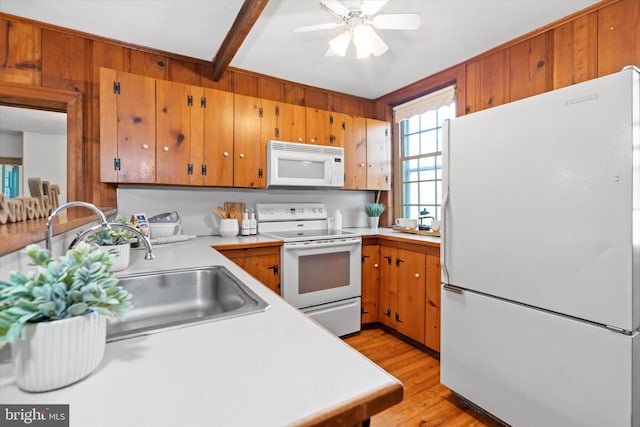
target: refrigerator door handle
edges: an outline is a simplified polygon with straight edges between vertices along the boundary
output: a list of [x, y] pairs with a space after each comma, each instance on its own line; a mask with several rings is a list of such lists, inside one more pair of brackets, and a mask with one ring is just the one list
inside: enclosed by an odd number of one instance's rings
[[443, 290], [461, 295], [465, 294], [463, 289], [452, 285], [446, 284], [443, 285]]
[[444, 143], [442, 149], [443, 159], [443, 163], [446, 162], [443, 166], [447, 172], [443, 176], [442, 188], [443, 190], [442, 213], [441, 246], [441, 272], [442, 274], [441, 283], [449, 283], [449, 280], [446, 254], [449, 246], [446, 243], [449, 225], [447, 219], [447, 214], [449, 206], [449, 184], [450, 178], [449, 174], [450, 168], [449, 166], [450, 162], [449, 158], [450, 152], [450, 118], [444, 121], [442, 128]]

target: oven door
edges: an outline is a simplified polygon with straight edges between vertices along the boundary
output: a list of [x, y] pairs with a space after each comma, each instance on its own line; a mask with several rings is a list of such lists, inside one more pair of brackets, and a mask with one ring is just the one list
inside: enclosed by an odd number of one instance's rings
[[299, 308], [309, 307], [325, 303], [343, 300], [361, 296], [361, 237], [346, 238], [284, 243], [282, 251], [282, 295], [285, 300]]

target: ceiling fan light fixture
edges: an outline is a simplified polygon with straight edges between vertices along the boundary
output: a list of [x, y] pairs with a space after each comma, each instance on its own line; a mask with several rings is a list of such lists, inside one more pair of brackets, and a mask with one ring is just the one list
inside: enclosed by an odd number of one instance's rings
[[344, 57], [346, 54], [347, 49], [351, 40], [351, 33], [348, 29], [336, 37], [329, 42], [330, 49], [337, 55]]
[[372, 54], [375, 56], [379, 56], [385, 53], [389, 48], [387, 44], [379, 37], [371, 26], [366, 24], [357, 25], [353, 30], [353, 38], [357, 53], [357, 58], [360, 59], [365, 58]]

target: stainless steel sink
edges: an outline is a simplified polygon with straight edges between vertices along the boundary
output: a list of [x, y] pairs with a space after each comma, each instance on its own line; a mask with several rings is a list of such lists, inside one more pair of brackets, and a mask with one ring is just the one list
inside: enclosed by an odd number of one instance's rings
[[139, 274], [121, 277], [118, 283], [132, 294], [133, 309], [124, 315], [124, 319], [108, 321], [107, 329], [107, 341], [114, 341], [157, 332], [190, 324], [214, 321], [261, 312], [267, 309], [268, 304], [243, 283], [222, 266], [214, 266], [200, 269], [178, 270], [146, 274]]

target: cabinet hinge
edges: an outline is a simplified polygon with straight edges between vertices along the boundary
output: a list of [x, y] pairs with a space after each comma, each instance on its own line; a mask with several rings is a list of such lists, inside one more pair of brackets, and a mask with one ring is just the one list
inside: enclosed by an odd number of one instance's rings
[[333, 115], [330, 115], [329, 119], [330, 125], [333, 125], [334, 123], [334, 119]]
[[258, 111], [258, 115], [261, 119], [263, 116], [263, 108], [261, 107], [259, 107]]
[[361, 255], [361, 263], [364, 263], [366, 258], [369, 258], [369, 256], [365, 255]]
[[205, 164], [201, 165], [201, 174], [204, 176], [208, 175], [207, 174], [207, 166], [208, 165]]
[[330, 135], [330, 143], [333, 143], [331, 144], [335, 143], [335, 137], [334, 135]]
[[207, 103], [206, 98], [207, 97], [201, 97], [201, 100], [200, 105], [202, 108], [206, 108]]
[[389, 181], [389, 177], [387, 174], [385, 177], [385, 183], [387, 183], [388, 185]]
[[405, 260], [398, 258], [396, 258], [396, 267], [399, 267], [401, 263], [405, 261]]
[[187, 171], [188, 175], [193, 175], [193, 164], [189, 163], [187, 166]]
[[273, 275], [276, 276], [278, 275], [278, 265], [276, 264], [273, 265], [266, 268], [272, 270], [273, 270]]
[[114, 158], [114, 170], [119, 171], [121, 166], [119, 158]]
[[263, 176], [263, 172], [262, 168], [259, 168], [258, 171], [258, 178], [262, 178]]
[[346, 123], [344, 120], [341, 125], [342, 129], [342, 130], [346, 130]]
[[392, 259], [392, 257], [390, 256], [383, 256], [388, 262], [389, 265], [391, 265]]
[[389, 130], [385, 128], [385, 137], [388, 137], [389, 135]]
[[277, 126], [274, 131], [275, 137], [278, 138], [279, 138], [280, 134], [279, 133], [279, 129]]
[[114, 94], [120, 94], [120, 82], [115, 82], [114, 80], [113, 87]]
[[193, 97], [192, 95], [188, 95], [187, 98], [187, 105], [189, 106], [193, 106]]
[[400, 323], [405, 323], [401, 320], [400, 319], [399, 315], [396, 311], [395, 316], [395, 320], [399, 322]]
[[275, 108], [275, 115], [278, 116], [279, 116], [279, 106], [276, 105]]

